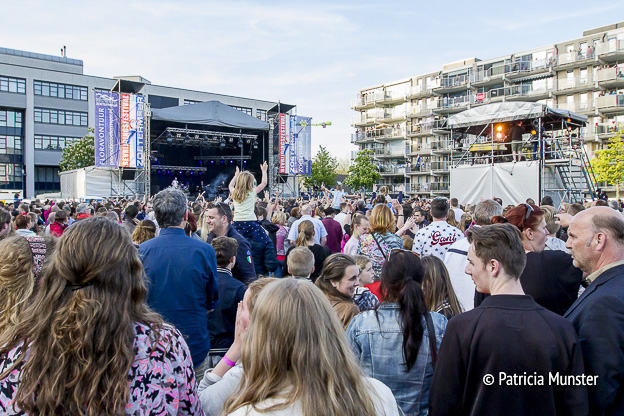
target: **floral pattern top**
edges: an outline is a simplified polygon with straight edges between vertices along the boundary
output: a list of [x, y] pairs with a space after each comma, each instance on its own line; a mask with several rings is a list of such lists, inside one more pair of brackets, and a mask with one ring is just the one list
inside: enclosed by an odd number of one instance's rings
[[[131, 367], [128, 377], [130, 394], [125, 413], [135, 416], [178, 415], [204, 415], [198, 397], [194, 371], [189, 349], [180, 332], [171, 325], [163, 325], [159, 342], [151, 349], [153, 331], [149, 326], [135, 322], [135, 331], [136, 335], [134, 343], [135, 360]], [[10, 375], [0, 381], [0, 415], [27, 415], [24, 411], [13, 405], [13, 399], [18, 389], [23, 367], [23, 361]], [[22, 343], [11, 350], [0, 362], [0, 373], [4, 372], [20, 354], [23, 348]]]
[[[392, 249], [396, 248], [401, 249], [403, 246], [403, 241], [400, 237], [393, 233], [387, 232], [383, 234], [375, 232], [374, 233], [362, 235], [360, 238], [360, 244], [357, 250], [357, 254], [366, 256], [370, 258], [374, 272], [375, 280], [379, 280], [381, 277], [381, 273], [382, 267], [390, 253]], [[375, 237], [379, 243], [379, 244], [375, 241]], [[380, 250], [380, 244], [383, 251]]]

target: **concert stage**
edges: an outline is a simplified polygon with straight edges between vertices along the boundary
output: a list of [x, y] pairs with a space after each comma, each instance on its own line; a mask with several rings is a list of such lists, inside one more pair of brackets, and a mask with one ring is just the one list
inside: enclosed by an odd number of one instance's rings
[[189, 105], [153, 110], [151, 121], [151, 194], [170, 186], [176, 177], [181, 188], [193, 196], [203, 192], [209, 197], [223, 196], [227, 195], [227, 187], [237, 166], [242, 170], [249, 170], [260, 180], [260, 166], [264, 161], [268, 161], [273, 150], [269, 138], [269, 123], [243, 113], [217, 101], [210, 101]]

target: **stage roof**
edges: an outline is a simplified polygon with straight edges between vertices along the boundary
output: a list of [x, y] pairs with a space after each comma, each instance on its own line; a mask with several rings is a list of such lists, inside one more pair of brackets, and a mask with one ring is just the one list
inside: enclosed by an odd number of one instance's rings
[[547, 124], [562, 119], [570, 119], [577, 124], [584, 124], [587, 120], [587, 116], [564, 110], [552, 108], [542, 104], [531, 102], [500, 102], [476, 107], [462, 112], [449, 117], [446, 124], [446, 128], [461, 129], [468, 129], [474, 126], [484, 126], [493, 123], [502, 123], [517, 120], [530, 120], [542, 117]]
[[159, 121], [166, 121], [187, 124], [195, 124], [230, 128], [260, 130], [268, 131], [270, 127], [268, 123], [230, 107], [218, 101], [209, 101], [200, 103], [160, 109], [156, 109], [152, 110], [152, 120]]

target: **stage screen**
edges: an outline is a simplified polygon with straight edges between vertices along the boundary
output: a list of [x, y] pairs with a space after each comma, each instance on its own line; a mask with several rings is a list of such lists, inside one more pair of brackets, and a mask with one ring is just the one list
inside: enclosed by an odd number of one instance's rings
[[311, 175], [311, 117], [296, 116], [284, 114], [279, 114], [279, 173], [290, 175]]

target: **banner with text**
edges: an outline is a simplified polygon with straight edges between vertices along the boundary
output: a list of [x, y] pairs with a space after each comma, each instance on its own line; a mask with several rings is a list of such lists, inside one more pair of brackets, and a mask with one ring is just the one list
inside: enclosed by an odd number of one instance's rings
[[311, 175], [311, 126], [312, 118], [310, 117], [296, 116], [296, 123], [295, 121], [296, 130], [295, 139], [297, 152], [297, 174], [307, 176]]
[[311, 118], [284, 114], [279, 114], [279, 149], [280, 153], [279, 166], [279, 173], [290, 175], [311, 175]]
[[95, 166], [112, 167], [119, 167], [119, 135], [120, 131], [119, 116], [119, 97], [117, 93], [95, 91]]

